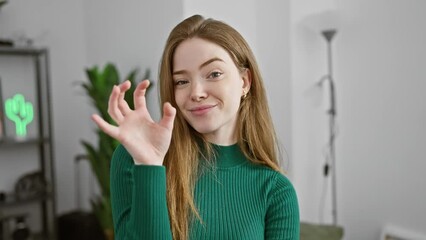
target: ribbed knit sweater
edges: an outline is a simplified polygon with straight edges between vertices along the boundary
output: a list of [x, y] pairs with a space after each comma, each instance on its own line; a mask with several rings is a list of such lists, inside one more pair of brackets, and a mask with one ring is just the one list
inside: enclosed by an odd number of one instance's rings
[[[280, 173], [265, 166], [255, 164], [246, 159], [237, 145], [227, 146], [214, 146], [217, 152], [213, 170], [209, 168], [200, 175], [195, 185], [194, 200], [204, 223], [194, 220], [190, 225], [190, 234], [189, 239], [215, 239], [219, 240], [232, 239], [240, 240], [245, 239], [299, 239], [299, 212], [297, 199], [295, 191], [289, 180]], [[115, 235], [115, 239], [119, 240], [148, 239], [172, 239], [170, 224], [166, 199], [166, 172], [164, 166], [135, 165], [129, 153], [120, 145], [115, 151], [111, 164], [111, 196]]]

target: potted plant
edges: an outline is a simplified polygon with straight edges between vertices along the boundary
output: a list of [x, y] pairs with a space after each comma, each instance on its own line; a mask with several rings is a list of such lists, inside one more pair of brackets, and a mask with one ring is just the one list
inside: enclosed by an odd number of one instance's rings
[[[89, 162], [92, 170], [96, 178], [100, 188], [100, 194], [91, 200], [93, 212], [98, 220], [108, 239], [113, 239], [113, 228], [112, 213], [110, 197], [110, 163], [114, 149], [119, 145], [117, 141], [103, 132], [99, 129], [95, 130], [99, 139], [96, 145], [83, 140], [81, 142], [86, 152], [85, 157]], [[93, 105], [103, 119], [112, 124], [115, 124], [107, 112], [109, 96], [114, 85], [117, 85], [121, 83], [118, 71], [114, 64], [108, 63], [102, 70], [96, 66], [86, 69], [86, 74], [89, 81], [80, 84], [85, 90], [86, 94], [90, 97]], [[133, 92], [137, 84], [135, 80], [139, 69], [135, 69], [130, 72], [125, 79], [131, 82], [131, 89], [125, 95], [125, 99], [133, 110]], [[149, 69], [145, 73], [144, 79], [149, 78]]]
[[8, 2], [5, 0], [0, 0], [0, 8], [5, 4]]

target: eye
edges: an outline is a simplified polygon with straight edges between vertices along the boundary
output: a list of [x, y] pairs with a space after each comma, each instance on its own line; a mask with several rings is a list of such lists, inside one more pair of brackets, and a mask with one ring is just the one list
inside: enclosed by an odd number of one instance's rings
[[224, 73], [222, 73], [218, 71], [214, 71], [213, 73], [212, 71], [208, 77], [208, 78], [212, 78], [215, 79], [213, 78], [218, 78]]
[[190, 81], [184, 80], [176, 80], [174, 82], [176, 87], [177, 86], [181, 86], [186, 84]]

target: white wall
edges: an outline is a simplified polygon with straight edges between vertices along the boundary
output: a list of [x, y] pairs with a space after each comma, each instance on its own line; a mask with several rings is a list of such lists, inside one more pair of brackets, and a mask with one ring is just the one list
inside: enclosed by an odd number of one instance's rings
[[[330, 1], [320, 1], [298, 0], [292, 2], [292, 38], [291, 47], [292, 51], [293, 101], [293, 155], [295, 163], [295, 181], [299, 196], [302, 220], [319, 222], [319, 203], [321, 196], [322, 184], [321, 169], [323, 162], [322, 153], [323, 147], [326, 143], [328, 125], [325, 111], [328, 107], [326, 95], [320, 108], [313, 108], [306, 90], [326, 72], [325, 60], [325, 41], [317, 34], [299, 25], [300, 21], [308, 14], [318, 10], [336, 7], [341, 16], [341, 25], [334, 41], [335, 76], [337, 91], [338, 131], [337, 144], [337, 167], [339, 223], [345, 227], [345, 239], [378, 239], [383, 225], [390, 224], [426, 234], [424, 227], [426, 223], [426, 193], [424, 186], [426, 176], [423, 171], [426, 167], [424, 147], [426, 142], [426, 101], [424, 92], [426, 88], [426, 74], [423, 70], [426, 59], [426, 49], [424, 45], [426, 38], [426, 29], [422, 26], [426, 19], [425, 13], [426, 1], [377, 1], [357, 0], [340, 2], [336, 5], [329, 5]], [[324, 217], [326, 223], [330, 221], [330, 209], [328, 205]]]
[[87, 46], [88, 61], [91, 66], [95, 64], [99, 65], [103, 65], [110, 61], [116, 63], [119, 69], [122, 78], [135, 68], [140, 68], [140, 77], [142, 77], [146, 69], [151, 70], [150, 79], [154, 87], [153, 91], [149, 91], [151, 101], [148, 101], [148, 105], [153, 115], [154, 119], [159, 119], [160, 115], [158, 103], [157, 84], [158, 68], [163, 48], [169, 33], [176, 23], [182, 20], [182, 12], [183, 6], [181, 1], [137, 1], [139, 0], [127, 1], [125, 5], [121, 2], [115, 1], [94, 0], [86, 2], [85, 14], [86, 22], [85, 20], [86, 30], [85, 35]]
[[287, 175], [292, 178], [294, 161], [292, 155], [292, 134], [291, 127], [292, 123], [291, 112], [291, 97], [292, 93], [291, 86], [290, 47], [290, 1], [276, 0], [265, 2], [256, 1], [256, 21], [257, 51], [256, 56], [261, 69], [266, 86], [270, 109], [274, 124], [281, 147], [282, 155], [284, 163], [283, 168], [287, 171]]

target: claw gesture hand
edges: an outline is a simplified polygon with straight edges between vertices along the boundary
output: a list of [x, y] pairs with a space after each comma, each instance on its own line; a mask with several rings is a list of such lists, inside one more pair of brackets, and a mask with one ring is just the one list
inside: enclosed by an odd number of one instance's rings
[[102, 131], [119, 141], [126, 149], [134, 159], [135, 164], [154, 165], [162, 165], [166, 153], [170, 145], [174, 119], [176, 114], [176, 109], [169, 103], [165, 103], [163, 107], [163, 118], [158, 122], [153, 121], [150, 114], [147, 109], [145, 95], [147, 89], [150, 84], [148, 80], [143, 80], [136, 88], [134, 92], [134, 110], [132, 110], [124, 99], [125, 92], [129, 89], [131, 85], [130, 81], [126, 81], [117, 86], [113, 87], [109, 100], [108, 109], [108, 113], [117, 124], [117, 126], [112, 125], [107, 122], [98, 115], [94, 114], [92, 118]]

